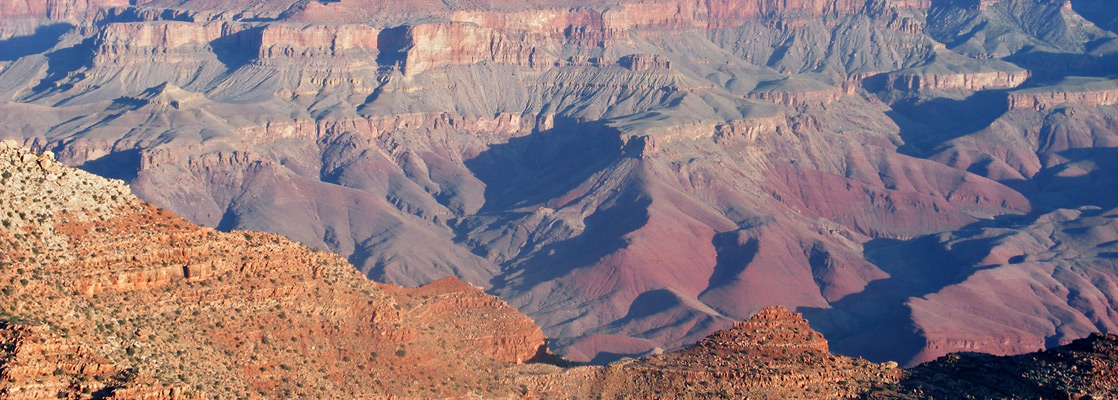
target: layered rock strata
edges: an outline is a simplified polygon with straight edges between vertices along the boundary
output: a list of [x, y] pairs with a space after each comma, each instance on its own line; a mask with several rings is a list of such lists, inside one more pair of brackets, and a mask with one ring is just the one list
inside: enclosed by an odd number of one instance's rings
[[[561, 353], [575, 360], [600, 362], [691, 344], [775, 302], [805, 313], [838, 352], [914, 364], [959, 348], [1018, 353], [1041, 343], [1053, 345], [1114, 325], [1112, 303], [1075, 299], [1086, 273], [1107, 265], [1107, 229], [1085, 230], [1091, 241], [1069, 235], [1050, 244], [1067, 256], [1017, 264], [1015, 256], [985, 258], [989, 250], [1003, 251], [993, 236], [953, 242], [1024, 214], [1044, 215], [1058, 209], [1113, 208], [1109, 194], [1116, 113], [1105, 94], [1116, 35], [1088, 22], [1106, 15], [1077, 15], [1088, 2], [752, 1], [430, 2], [187, 0], [138, 2], [100, 9], [84, 19], [52, 19], [47, 11], [11, 11], [15, 27], [0, 34], [0, 136], [56, 155], [61, 162], [128, 181], [139, 196], [211, 228], [265, 230], [340, 254], [370, 278], [418, 287], [450, 275], [489, 290], [536, 319]], [[104, 296], [165, 289], [240, 265], [203, 262], [97, 275], [77, 290]], [[995, 276], [1028, 276], [1004, 291], [1034, 302], [1020, 319], [977, 325], [972, 318], [997, 312], [1008, 302], [983, 290]], [[960, 297], [973, 305], [949, 320], [934, 319]], [[1061, 263], [1076, 253], [1098, 255], [1073, 268]], [[97, 1], [48, 1], [49, 7], [94, 6]], [[910, 250], [931, 256], [917, 260], [902, 255]], [[1093, 298], [1114, 297], [1107, 286]]]
[[898, 380], [902, 372], [894, 365], [877, 365], [861, 360], [830, 355], [825, 338], [809, 327], [800, 314], [791, 313], [782, 307], [763, 308], [758, 314], [725, 330], [717, 331], [697, 344], [679, 351], [654, 355], [636, 360], [623, 361], [603, 367], [580, 367], [567, 372], [565, 381], [554, 377], [525, 378], [541, 397], [599, 394], [615, 398], [644, 398], [657, 397], [690, 398], [713, 394], [735, 398], [770, 397], [774, 398], [833, 399], [854, 397], [872, 386]]
[[[538, 327], [503, 302], [451, 277], [414, 290], [371, 283], [338, 257], [299, 246], [279, 236], [246, 232], [222, 233], [196, 226], [136, 199], [120, 181], [111, 181], [57, 164], [47, 155], [37, 155], [0, 141], [0, 169], [4, 182], [0, 210], [3, 220], [0, 278], [7, 282], [0, 299], [3, 327], [2, 392], [11, 398], [73, 397], [83, 398], [192, 398], [200, 396], [383, 396], [390, 393], [413, 397], [461, 395], [471, 392], [502, 396], [507, 386], [486, 386], [494, 372], [546, 354], [545, 340]], [[435, 377], [439, 383], [418, 385], [416, 381]]]

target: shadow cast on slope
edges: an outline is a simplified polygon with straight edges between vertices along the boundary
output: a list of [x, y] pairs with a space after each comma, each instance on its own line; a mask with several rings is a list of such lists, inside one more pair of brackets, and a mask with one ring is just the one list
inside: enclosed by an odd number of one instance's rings
[[1077, 0], [1071, 3], [1071, 6], [1074, 11], [1100, 28], [1108, 30], [1112, 32], [1118, 33], [1118, 9], [1112, 0]]
[[[612, 207], [600, 209], [584, 219], [585, 228], [579, 235], [567, 240], [548, 244], [524, 257], [494, 279], [492, 283], [496, 289], [525, 292], [542, 283], [556, 280], [578, 269], [591, 266], [600, 260], [626, 247], [628, 243], [623, 236], [647, 224], [648, 218], [647, 209], [652, 200], [634, 191], [627, 191], [619, 196]], [[531, 248], [531, 242], [524, 247]]]
[[[582, 122], [557, 117], [554, 128], [511, 139], [507, 143], [496, 145], [465, 162], [466, 167], [485, 184], [485, 203], [476, 215], [483, 218], [496, 217], [490, 226], [511, 225], [526, 216], [520, 207], [540, 205], [557, 208], [577, 201], [583, 194], [575, 190], [598, 174], [623, 161], [627, 157], [618, 133], [601, 122]], [[651, 201], [637, 190], [624, 190], [610, 195], [610, 205], [599, 208], [582, 220], [584, 226], [580, 234], [567, 240], [546, 244], [535, 243], [531, 238], [522, 247], [523, 251], [513, 260], [504, 263], [507, 270], [492, 282], [496, 289], [526, 290], [540, 283], [556, 279], [581, 266], [587, 266], [625, 246], [622, 236], [643, 226], [648, 218], [646, 210]], [[459, 225], [457, 243], [468, 243], [467, 222]], [[484, 254], [484, 250], [475, 246], [470, 250]]]
[[[1023, 193], [1028, 197], [1034, 208], [1034, 213], [1043, 213], [1062, 208], [1073, 209], [1085, 206], [1093, 206], [1109, 209], [1118, 207], [1118, 148], [1112, 147], [1103, 148], [1078, 148], [1061, 151], [1056, 154], [1066, 160], [1056, 166], [1043, 169], [1030, 181], [1035, 189]], [[1068, 171], [1076, 168], [1082, 165], [1089, 169], [1069, 176]]]
[[919, 157], [948, 141], [975, 133], [989, 126], [1008, 111], [1007, 90], [990, 90], [977, 92], [963, 99], [937, 98], [928, 100], [913, 98], [902, 100], [893, 104], [893, 110], [886, 113], [900, 128], [899, 134], [906, 144], [897, 151], [907, 155]]
[[556, 117], [555, 127], [549, 130], [537, 132], [527, 136], [510, 139], [507, 143], [495, 145], [472, 159], [466, 161], [465, 166], [486, 185], [484, 196], [485, 202], [478, 214], [504, 212], [511, 208], [544, 201], [558, 197], [574, 189], [595, 174], [603, 170], [623, 157], [622, 143], [616, 130], [606, 127], [604, 122], [577, 122], [569, 119]]
[[63, 35], [73, 29], [72, 25], [64, 23], [58, 23], [39, 27], [31, 35], [14, 37], [0, 41], [0, 61], [13, 61], [29, 55], [42, 53], [52, 48], [58, 44]]
[[262, 45], [263, 26], [258, 26], [228, 35], [223, 36], [210, 42], [210, 48], [220, 62], [230, 71], [236, 70], [254, 60], [258, 57], [259, 51]]
[[122, 151], [113, 152], [94, 160], [87, 161], [78, 167], [83, 170], [103, 177], [122, 180], [126, 182], [130, 182], [137, 177], [140, 165], [140, 149], [131, 149]]
[[1055, 53], [1040, 51], [1022, 51], [1003, 59], [1017, 65], [1022, 68], [1029, 70], [1031, 76], [1018, 89], [1040, 86], [1056, 83], [1065, 78], [1073, 76], [1092, 77], [1103, 77], [1115, 75], [1118, 71], [1115, 67], [1118, 63], [1118, 54], [1107, 54], [1101, 55], [1066, 53]]
[[[910, 95], [890, 103], [893, 110], [885, 113], [901, 128], [899, 134], [905, 143], [898, 151], [906, 155], [922, 157], [948, 141], [978, 132], [986, 128], [1009, 111], [1008, 96], [1010, 91], [1049, 85], [1073, 76], [1092, 77], [1104, 77], [1118, 74], [1113, 65], [1118, 65], [1118, 54], [1097, 55], [1061, 53], [1025, 50], [1003, 59], [1030, 71], [1030, 77], [1016, 88], [978, 91], [963, 99], [940, 97], [928, 99]], [[867, 90], [879, 93], [879, 98], [888, 102], [887, 96], [896, 95], [895, 88], [886, 87], [887, 74], [881, 74], [864, 79]]]
[[995, 239], [980, 239], [946, 250], [934, 234], [908, 240], [874, 239], [864, 244], [866, 259], [890, 275], [888, 278], [870, 282], [863, 291], [846, 296], [831, 304], [831, 308], [804, 308], [800, 309], [813, 328], [821, 332], [830, 341], [832, 351], [839, 354], [864, 357], [875, 362], [891, 361], [906, 362], [922, 352], [925, 342], [911, 321], [911, 312], [906, 305], [907, 300], [937, 292], [948, 286], [965, 281], [970, 275], [983, 269], [967, 267], [979, 261]]
[[71, 84], [59, 85], [58, 83], [69, 77], [71, 73], [82, 68], [87, 68], [93, 66], [94, 50], [94, 38], [90, 37], [73, 46], [56, 50], [46, 54], [47, 62], [47, 69], [45, 77], [31, 91], [45, 97], [52, 90], [58, 90], [62, 91], [69, 90], [72, 86]]
[[[861, 292], [844, 297], [826, 309], [801, 309], [812, 325], [830, 340], [834, 351], [841, 354], [858, 355], [874, 361], [894, 360], [904, 363], [923, 349], [924, 339], [912, 324], [911, 311], [905, 304], [908, 299], [922, 297], [962, 282], [975, 273], [1002, 265], [980, 265], [981, 261], [1002, 239], [1003, 235], [989, 235], [990, 229], [1004, 229], [1009, 232], [1027, 228], [1043, 215], [1059, 209], [1078, 209], [1089, 206], [1100, 209], [1082, 209], [1082, 215], [1086, 217], [1097, 216], [1118, 206], [1118, 147], [1069, 149], [1056, 153], [1067, 162], [1042, 170], [1034, 179], [1033, 191], [1024, 193], [1033, 205], [1033, 211], [1026, 215], [1006, 215], [973, 223], [951, 232], [950, 248], [938, 235], [929, 235], [909, 240], [877, 239], [864, 243], [865, 258], [889, 274], [890, 278], [872, 282]], [[1065, 164], [1089, 165], [1095, 168], [1078, 176], [1061, 176]], [[1012, 265], [1021, 263], [1026, 259], [1023, 255], [1009, 258], [1007, 264]], [[1116, 253], [1103, 251], [1096, 255], [1101, 259], [1114, 259]], [[1049, 337], [1048, 347], [1057, 345], [1058, 336]]]
[[760, 241], [756, 238], [749, 238], [745, 244], [739, 244], [738, 237], [739, 231], [717, 233], [711, 241], [716, 250], [716, 263], [704, 293], [713, 289], [730, 284], [742, 274], [748, 265], [752, 263], [760, 248]]
[[399, 27], [388, 28], [379, 32], [377, 38], [377, 46], [378, 52], [375, 61], [379, 68], [401, 68], [406, 58], [406, 52], [409, 45], [408, 34], [408, 26], [397, 26]]

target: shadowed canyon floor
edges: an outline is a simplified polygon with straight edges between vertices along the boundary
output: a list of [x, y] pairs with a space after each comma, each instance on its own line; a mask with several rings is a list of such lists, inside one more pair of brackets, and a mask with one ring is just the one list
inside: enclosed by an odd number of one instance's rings
[[0, 141], [0, 247], [0, 283], [0, 399], [384, 398], [766, 398], [777, 399], [906, 398], [951, 398], [965, 392], [980, 398], [1030, 398], [1056, 396], [1067, 398], [1108, 398], [1118, 393], [1118, 336], [1097, 334], [1042, 353], [1002, 358], [975, 354], [953, 354], [908, 371], [886, 364], [830, 354], [827, 341], [798, 314], [772, 306], [685, 349], [597, 366], [577, 366], [548, 353], [540, 328], [505, 303], [453, 277], [412, 289], [369, 281], [338, 256], [314, 250], [275, 235], [243, 231], [219, 232], [192, 224], [134, 197], [124, 184], [60, 165], [50, 153], [38, 154]]
[[[372, 280], [419, 288], [450, 275], [486, 290], [537, 322], [557, 353], [573, 361], [600, 363], [690, 345], [775, 303], [805, 314], [837, 353], [911, 366], [954, 352], [1022, 353], [1069, 343], [1093, 332], [1118, 332], [1118, 163], [1118, 37], [1107, 0], [813, 0], [528, 2], [247, 0], [14, 0], [0, 3], [0, 135], [91, 172], [125, 181], [139, 197], [201, 226], [271, 232], [323, 251], [339, 254]], [[180, 287], [188, 272], [171, 261], [159, 277], [136, 276]], [[116, 297], [114, 286], [133, 277], [91, 279], [83, 290]], [[418, 307], [425, 304], [394, 288], [384, 295]], [[235, 258], [208, 269], [242, 268]], [[458, 383], [484, 392], [484, 383]], [[375, 349], [382, 359], [398, 349]]]

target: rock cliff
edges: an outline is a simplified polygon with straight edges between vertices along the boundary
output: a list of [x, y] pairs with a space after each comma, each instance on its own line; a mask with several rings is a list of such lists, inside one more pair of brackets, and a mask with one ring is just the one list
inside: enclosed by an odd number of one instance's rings
[[[270, 25], [262, 29], [262, 49], [267, 49], [260, 54], [265, 57], [284, 56], [297, 56], [311, 58], [319, 56], [336, 56], [348, 50], [357, 48], [378, 49], [377, 39], [381, 31], [373, 27], [356, 25], [326, 26]], [[317, 48], [316, 52], [308, 53], [304, 51]]]
[[908, 75], [904, 74], [890, 77], [889, 85], [896, 89], [913, 91], [962, 89], [972, 91], [1012, 88], [1019, 86], [1028, 78], [1028, 73], [1024, 70], [1012, 72], [987, 72], [965, 73], [947, 75], [919, 74]]
[[[271, 232], [346, 258], [367, 278], [418, 287], [451, 275], [489, 291], [539, 322], [555, 350], [573, 360], [599, 363], [691, 344], [774, 303], [804, 313], [838, 353], [912, 365], [952, 351], [975, 348], [1000, 354], [1059, 344], [1114, 325], [1114, 304], [1068, 297], [1109, 276], [1081, 272], [1108, 264], [1109, 227], [1083, 211], [1085, 241], [1070, 232], [1054, 242], [1002, 245], [996, 227], [1045, 238], [1049, 225], [1029, 222], [1061, 210], [1111, 210], [1118, 114], [1109, 95], [1117, 38], [1099, 1], [692, 1], [307, 1], [285, 0], [78, 1], [22, 2], [5, 1], [0, 56], [0, 135], [91, 172], [127, 181], [137, 195], [194, 222], [224, 231], [247, 229]], [[158, 263], [160, 255], [136, 257], [155, 266], [94, 274], [71, 290], [101, 296], [127, 296], [206, 282], [242, 265], [235, 261]], [[1000, 314], [1007, 302], [1031, 311], [1018, 318], [974, 323], [983, 314]], [[1014, 245], [1039, 254], [1056, 245], [1058, 256], [1019, 263]], [[1001, 298], [989, 294], [997, 279], [1024, 274]], [[1093, 298], [1115, 297], [1113, 288], [1103, 286]], [[102, 266], [101, 255], [73, 262]], [[1074, 254], [1095, 255], [1077, 265]]]
[[[120, 181], [112, 181], [56, 164], [49, 154], [37, 155], [0, 141], [0, 168], [4, 181], [0, 238], [5, 247], [0, 273], [7, 284], [0, 300], [3, 323], [2, 393], [11, 398], [73, 397], [78, 398], [192, 398], [211, 394], [219, 396], [381, 396], [391, 393], [408, 397], [461, 395], [469, 392], [501, 396], [509, 387], [485, 386], [494, 372], [546, 354], [545, 340], [538, 327], [503, 302], [451, 277], [414, 290], [369, 282], [340, 258], [300, 246], [278, 236], [246, 232], [222, 233], [196, 226], [136, 199]], [[418, 379], [435, 379], [436, 384], [417, 386]]]
[[1025, 109], [1037, 111], [1045, 111], [1062, 106], [1082, 106], [1086, 107], [1105, 106], [1110, 106], [1118, 104], [1118, 86], [1115, 81], [1094, 79], [1069, 79], [1052, 86], [1015, 91], [1008, 96], [1009, 109]]
[[451, 276], [414, 289], [370, 282], [337, 256], [306, 248], [277, 235], [240, 231], [225, 233], [199, 227], [133, 197], [124, 184], [58, 164], [49, 153], [38, 154], [0, 140], [0, 249], [0, 280], [7, 282], [0, 293], [0, 396], [11, 399], [185, 399], [206, 397], [453, 398], [630, 398], [763, 397], [807, 399], [940, 397], [964, 390], [971, 394], [1060, 395], [1106, 397], [1114, 395], [1116, 343], [1113, 335], [1095, 335], [1040, 354], [1004, 358], [982, 355], [951, 355], [911, 370], [830, 354], [828, 342], [797, 313], [771, 306], [686, 348], [599, 366], [576, 366], [549, 353], [542, 332], [531, 320], [480, 289]]
[[565, 375], [525, 378], [530, 393], [541, 398], [562, 397], [568, 398], [599, 395], [614, 398], [694, 398], [712, 395], [734, 398], [751, 398], [757, 396], [776, 398], [827, 399], [850, 398], [864, 392], [871, 386], [894, 382], [902, 375], [895, 365], [878, 365], [861, 360], [830, 355], [822, 335], [812, 330], [799, 314], [790, 313], [782, 307], [763, 308], [757, 315], [726, 330], [718, 331], [693, 346], [679, 351], [654, 355], [639, 359], [622, 361], [602, 367], [581, 367], [567, 371]]
[[32, 0], [7, 0], [0, 4], [0, 19], [6, 20], [26, 18], [31, 19], [47, 19], [77, 22], [90, 20], [107, 7], [129, 6], [131, 2], [127, 0], [44, 0], [40, 1]]
[[1118, 336], [1095, 334], [1050, 350], [1007, 357], [997, 357], [976, 353], [953, 353], [908, 371], [898, 383], [880, 386], [861, 397], [871, 399], [950, 398], [965, 392], [970, 398], [983, 399], [1012, 398], [1018, 399], [1033, 398], [1091, 399], [1114, 397], [1118, 383], [1114, 367], [1115, 353], [1118, 349]]

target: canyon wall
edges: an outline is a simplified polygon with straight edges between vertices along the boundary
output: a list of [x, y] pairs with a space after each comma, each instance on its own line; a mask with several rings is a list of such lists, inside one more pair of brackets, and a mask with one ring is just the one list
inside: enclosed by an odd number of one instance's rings
[[1025, 109], [1039, 111], [1043, 111], [1055, 108], [1062, 105], [1072, 105], [1088, 107], [1101, 106], [1110, 106], [1118, 104], [1118, 88], [1102, 88], [1098, 89], [1048, 90], [1034, 90], [1011, 93], [1008, 98], [1009, 109]]
[[890, 75], [888, 86], [898, 90], [918, 91], [933, 90], [955, 90], [959, 89], [971, 91], [977, 91], [1014, 88], [1019, 86], [1029, 78], [1028, 70], [1019, 70], [1017, 71], [1006, 71], [963, 73], [946, 75], [930, 74], [904, 74]]
[[[196, 397], [208, 393], [296, 393], [303, 390], [342, 394], [410, 393], [408, 397], [422, 397], [417, 392], [455, 394], [475, 379], [489, 379], [490, 372], [546, 355], [546, 339], [532, 321], [476, 287], [451, 277], [414, 290], [370, 282], [338, 257], [299, 246], [279, 236], [246, 232], [222, 233], [194, 225], [135, 198], [120, 181], [111, 181], [53, 163], [49, 155], [38, 156], [8, 140], [0, 143], [0, 167], [5, 185], [0, 215], [5, 215], [0, 237], [7, 250], [0, 260], [7, 267], [0, 274], [18, 284], [2, 293], [3, 324], [0, 328], [2, 391], [15, 399], [98, 394], [119, 398], [171, 399]], [[411, 379], [442, 375], [441, 382], [463, 382], [430, 392], [411, 384]], [[65, 316], [75, 307], [83, 311], [80, 319]], [[385, 380], [390, 365], [394, 375], [413, 378]], [[334, 380], [342, 375], [359, 381], [351, 384]], [[493, 387], [494, 393], [512, 389]]]
[[[0, 278], [12, 283], [0, 293], [0, 394], [12, 399], [89, 398], [166, 400], [229, 396], [388, 397], [612, 398], [773, 397], [817, 399], [916, 396], [949, 396], [960, 392], [1030, 397], [1054, 393], [1064, 398], [1106, 398], [1115, 395], [1118, 336], [1096, 334], [1041, 352], [1006, 358], [974, 353], [951, 354], [910, 370], [899, 370], [895, 361], [881, 364], [829, 353], [828, 341], [799, 314], [780, 306], [762, 308], [749, 318], [712, 333], [693, 346], [598, 366], [574, 365], [549, 353], [540, 328], [499, 299], [451, 276], [414, 289], [369, 282], [337, 256], [305, 248], [277, 235], [244, 231], [220, 232], [197, 226], [133, 197], [124, 185], [55, 162], [51, 153], [34, 153], [6, 139], [0, 142], [0, 243]], [[1073, 222], [1065, 212], [1039, 222]]]
[[[419, 287], [451, 275], [498, 296], [542, 325], [539, 337], [511, 317], [499, 328], [520, 333], [490, 337], [475, 330], [462, 346], [482, 349], [479, 360], [526, 361], [545, 333], [557, 351], [575, 361], [600, 363], [688, 345], [776, 303], [806, 314], [836, 352], [910, 364], [963, 348], [1015, 353], [1035, 344], [1056, 345], [1111, 326], [1113, 304], [1068, 298], [1106, 276], [1081, 275], [1109, 263], [1109, 229], [1086, 210], [1113, 210], [1111, 150], [1118, 141], [1109, 67], [1118, 37], [1063, 3], [821, 0], [512, 2], [249, 1], [9, 2], [0, 54], [0, 136], [58, 157], [28, 156], [27, 166], [68, 164], [128, 182], [137, 194], [188, 219], [221, 230], [262, 229], [341, 256], [368, 278]], [[94, 247], [71, 265], [93, 270], [66, 289], [101, 299], [169, 292], [215, 302], [241, 273], [283, 265], [256, 259], [218, 261], [216, 254], [233, 250], [199, 244], [207, 237], [177, 232], [120, 240], [191, 244], [196, 251], [127, 254], [121, 247]], [[1026, 223], [1029, 217], [1079, 209], [1089, 240], [1069, 236], [1036, 249], [1056, 248], [1054, 256], [1030, 265], [1001, 245], [991, 226], [1049, 238], [1044, 224]], [[426, 300], [437, 299], [484, 311], [501, 305], [462, 286], [423, 296], [399, 295], [396, 300], [453, 320], [458, 315]], [[977, 315], [1033, 300], [1024, 319], [977, 325], [967, 312], [942, 321], [928, 316], [957, 308], [954, 298], [966, 298]], [[392, 339], [373, 351], [393, 355], [431, 330], [367, 328]], [[984, 293], [986, 275], [994, 272], [1028, 275], [1012, 287], [1016, 303]], [[235, 390], [276, 392], [275, 365], [268, 364]], [[310, 295], [285, 286], [243, 294], [249, 298]], [[28, 226], [53, 213], [37, 207], [12, 225]], [[345, 329], [365, 318], [340, 311]], [[314, 286], [315, 273], [301, 270], [299, 284]], [[494, 351], [491, 343], [506, 343], [511, 352]], [[378, 321], [396, 318], [377, 307]], [[271, 237], [244, 239], [263, 246]]]

